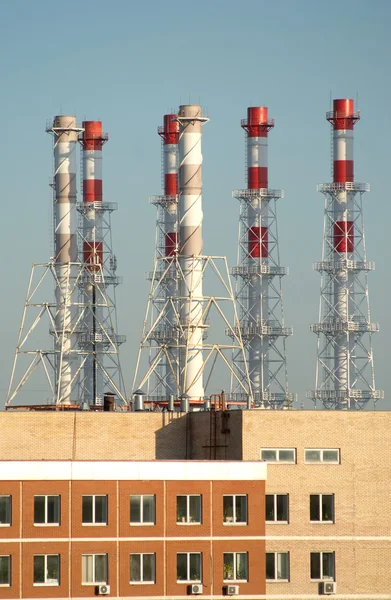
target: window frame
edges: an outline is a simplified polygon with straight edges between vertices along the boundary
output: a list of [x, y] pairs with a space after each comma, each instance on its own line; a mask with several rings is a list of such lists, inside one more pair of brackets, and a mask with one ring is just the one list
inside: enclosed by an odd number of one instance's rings
[[[50, 494], [46, 495], [40, 494], [36, 494], [38, 495], [34, 495], [34, 526], [40, 526], [38, 527], [45, 526], [43, 527], [52, 526], [60, 526], [61, 518], [61, 502], [60, 495]], [[48, 522], [48, 498], [58, 498], [58, 522]], [[45, 519], [43, 523], [35, 521], [35, 503], [37, 498], [44, 498], [44, 517]]]
[[[223, 579], [224, 583], [228, 583], [229, 584], [239, 582], [237, 583], [243, 582], [241, 583], [248, 582], [249, 578], [249, 567], [248, 552], [247, 551], [243, 552], [223, 552]], [[246, 557], [245, 565], [246, 571], [246, 578], [240, 578], [236, 575], [238, 575], [238, 558], [240, 554]], [[226, 566], [225, 557], [227, 556], [232, 556], [232, 564], [233, 574], [232, 578], [226, 577]]]
[[[334, 494], [310, 494], [310, 524], [335, 524], [335, 503]], [[332, 518], [328, 520], [323, 519], [323, 511], [322, 500], [323, 496], [331, 497], [331, 508]], [[320, 520], [315, 520], [311, 519], [311, 497], [317, 497], [319, 502], [319, 510]]]
[[[176, 498], [177, 500], [177, 508], [176, 523], [179, 525], [198, 525], [202, 524], [202, 494], [177, 494]], [[199, 498], [199, 513], [200, 519], [196, 521], [189, 520], [191, 519], [190, 498]], [[186, 514], [181, 517], [180, 518], [178, 514], [179, 510], [178, 505], [178, 498], [186, 498]]]
[[[81, 571], [82, 579], [82, 586], [91, 585], [108, 585], [109, 574], [108, 571], [108, 553], [90, 553], [81, 555], [82, 561], [82, 567]], [[93, 581], [83, 581], [83, 557], [89, 557], [92, 556], [92, 561]], [[106, 581], [96, 581], [96, 558], [101, 556], [105, 556], [105, 571]]]
[[[290, 552], [286, 551], [282, 552], [277, 551], [275, 552], [266, 552], [266, 556], [269, 555], [274, 555], [274, 579], [267, 578], [267, 574], [265, 574], [265, 578], [267, 583], [281, 583], [290, 581]], [[278, 562], [276, 559], [278, 555], [287, 555], [287, 578], [278, 577]]]
[[[248, 494], [223, 494], [223, 526], [248, 526]], [[246, 498], [246, 510], [245, 521], [237, 521], [236, 514], [236, 498]], [[232, 520], [228, 520], [228, 516], [225, 515], [224, 504], [224, 498], [233, 498], [233, 507], [232, 511], [233, 513]]]
[[[269, 521], [267, 513], [265, 515], [265, 522], [269, 524], [289, 524], [289, 494], [282, 494], [276, 493], [274, 494], [265, 494], [265, 513], [267, 509], [266, 506], [266, 497], [273, 497], [273, 510], [275, 518]], [[278, 502], [277, 498], [280, 497], [286, 497], [287, 501], [287, 520], [278, 519], [278, 508], [277, 504]]]
[[[82, 526], [108, 526], [108, 494], [82, 494]], [[106, 498], [105, 514], [105, 522], [96, 522], [96, 498]], [[83, 520], [83, 504], [84, 498], [92, 498], [92, 516], [91, 514], [92, 521], [90, 522]]]
[[[304, 464], [325, 464], [332, 465], [341, 464], [341, 453], [339, 448], [304, 448]], [[337, 460], [330, 461], [328, 460], [324, 460], [324, 452], [328, 451], [333, 451], [338, 453], [338, 457]], [[319, 460], [307, 460], [307, 452], [313, 452], [315, 451], [320, 453]]]
[[12, 524], [12, 495], [8, 494], [1, 494], [0, 497], [0, 499], [8, 499], [9, 501], [9, 522], [3, 522], [5, 523], [0, 522], [0, 527], [10, 527]]
[[[34, 554], [33, 557], [33, 586], [60, 586], [60, 554]], [[44, 573], [44, 582], [35, 582], [35, 559], [42, 558], [44, 559], [43, 565]], [[48, 559], [53, 557], [57, 557], [57, 580], [52, 579], [48, 579], [47, 575], [48, 573]]]
[[[177, 583], [194, 584], [201, 584], [202, 582], [203, 571], [202, 566], [202, 552], [177, 552], [177, 569], [176, 567], [177, 575]], [[187, 579], [178, 579], [178, 559], [179, 555], [185, 555], [187, 558], [187, 564], [186, 568], [187, 572]], [[192, 579], [188, 577], [192, 574], [191, 573], [190, 561], [192, 555], [199, 556], [199, 567], [200, 575], [199, 579]]]
[[[270, 447], [264, 447], [260, 449], [260, 459], [267, 463], [274, 464], [297, 464], [297, 449], [292, 447], [285, 447], [287, 448], [279, 447], [274, 448]], [[288, 460], [280, 459], [280, 453], [285, 451], [293, 451], [293, 460]], [[264, 458], [262, 454], [265, 451], [276, 451], [276, 458], [275, 460]]]
[[8, 558], [8, 583], [0, 583], [0, 588], [5, 587], [11, 587], [12, 577], [12, 555], [8, 554], [0, 554], [0, 559], [4, 558]]
[[[129, 499], [129, 522], [131, 526], [156, 526], [156, 494], [130, 494]], [[145, 497], [149, 497], [153, 498], [153, 521], [143, 521], [144, 513], [143, 500]], [[132, 497], [140, 499], [140, 521], [131, 521], [131, 501]]]
[[[320, 551], [318, 552], [310, 552], [310, 580], [313, 582], [331, 581], [335, 581], [335, 551]], [[333, 558], [332, 562], [332, 566], [333, 576], [325, 576], [323, 573], [323, 554], [330, 554]], [[312, 569], [312, 563], [311, 561], [312, 555], [319, 555], [319, 564], [320, 578], [312, 578], [311, 567]]]
[[[129, 569], [130, 567], [129, 575], [129, 579], [130, 585], [152, 585], [156, 583], [156, 553], [147, 552], [141, 553], [135, 553], [131, 552], [129, 556]], [[153, 556], [153, 580], [144, 580], [144, 556]], [[140, 574], [141, 580], [131, 580], [131, 566], [132, 556], [140, 556]]]

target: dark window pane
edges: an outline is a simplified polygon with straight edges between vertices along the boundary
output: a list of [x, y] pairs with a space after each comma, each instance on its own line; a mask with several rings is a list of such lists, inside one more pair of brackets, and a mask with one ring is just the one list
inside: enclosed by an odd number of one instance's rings
[[34, 499], [34, 523], [39, 524], [44, 524], [45, 522], [45, 497], [43, 496], [35, 496]]
[[186, 522], [187, 518], [187, 497], [185, 496], [177, 496], [177, 522]]
[[284, 462], [294, 462], [294, 451], [292, 450], [280, 450], [279, 453], [279, 461]]
[[155, 496], [151, 495], [145, 495], [147, 496], [143, 496], [143, 515], [142, 522], [145, 523], [154, 523], [155, 521]]
[[289, 568], [288, 553], [278, 553], [276, 558], [277, 560], [277, 578], [287, 580], [289, 576], [288, 572]]
[[46, 574], [47, 582], [59, 582], [59, 559], [58, 555], [49, 555], [51, 556], [47, 556], [47, 572]]
[[45, 561], [45, 557], [43, 556], [34, 556], [34, 583], [44, 583], [45, 581], [44, 565]]
[[233, 521], [233, 496], [225, 496], [224, 495], [223, 500], [224, 521]]
[[98, 583], [107, 583], [107, 555], [96, 555], [95, 558], [95, 582]]
[[11, 557], [9, 556], [0, 556], [0, 585], [10, 585], [11, 581]]
[[274, 501], [274, 495], [266, 495], [266, 521], [273, 521], [275, 520]]
[[224, 580], [233, 580], [234, 578], [234, 557], [233, 553], [224, 553]]
[[322, 498], [322, 520], [325, 521], [333, 521], [333, 495], [323, 495]]
[[277, 520], [280, 521], [288, 521], [288, 495], [277, 495]]
[[201, 580], [201, 559], [200, 554], [199, 554], [194, 553], [190, 554], [190, 580]]
[[141, 513], [140, 509], [141, 497], [139, 496], [131, 496], [130, 499], [130, 522], [136, 523], [140, 523], [141, 519]]
[[153, 582], [155, 579], [155, 555], [153, 554], [144, 554], [143, 557], [143, 581]]
[[270, 580], [275, 579], [275, 557], [274, 553], [266, 553], [266, 579]]
[[107, 496], [96, 496], [95, 499], [95, 523], [107, 523]]
[[339, 454], [338, 450], [324, 450], [323, 453], [323, 461], [326, 462], [338, 462], [339, 458]]
[[190, 496], [189, 501], [190, 506], [190, 510], [189, 521], [191, 522], [200, 523], [201, 521], [201, 496]]
[[133, 554], [131, 555], [130, 556], [130, 581], [137, 582], [141, 580], [141, 555], [139, 554]]
[[58, 496], [47, 496], [47, 522], [50, 523], [56, 524], [60, 521], [59, 517], [60, 497]]
[[0, 496], [0, 524], [11, 524], [11, 497], [9, 496]]
[[321, 575], [320, 570], [320, 553], [311, 553], [310, 557], [311, 575], [311, 579], [320, 579]]
[[236, 496], [236, 522], [247, 522], [247, 497], [245, 496]]
[[85, 523], [92, 523], [93, 521], [93, 497], [91, 496], [83, 496], [82, 499], [82, 522]]
[[334, 553], [325, 552], [322, 556], [323, 568], [323, 577], [327, 577], [334, 578]]
[[306, 450], [305, 453], [305, 458], [306, 462], [320, 462], [320, 451], [318, 450]]
[[270, 462], [274, 462], [278, 459], [277, 458], [276, 450], [262, 450], [262, 460], [268, 461]]
[[183, 553], [179, 553], [178, 555], [177, 553], [177, 580], [187, 580], [187, 554]]
[[247, 580], [248, 578], [248, 566], [247, 553], [237, 553], [236, 556], [236, 579], [241, 580]]
[[319, 495], [310, 495], [310, 520], [313, 521], [320, 521], [320, 500]]

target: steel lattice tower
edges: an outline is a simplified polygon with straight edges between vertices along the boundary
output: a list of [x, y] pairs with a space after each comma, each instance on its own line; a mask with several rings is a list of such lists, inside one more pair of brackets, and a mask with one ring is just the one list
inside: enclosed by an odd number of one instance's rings
[[[247, 179], [248, 189], [234, 191], [232, 196], [240, 201], [240, 210], [238, 252], [238, 265], [230, 270], [237, 280], [236, 299], [239, 307], [240, 329], [245, 346], [255, 406], [278, 408], [290, 407], [294, 400], [294, 394], [288, 392], [288, 385], [285, 348], [285, 338], [293, 333], [292, 328], [284, 326], [281, 280], [288, 272], [288, 268], [280, 266], [276, 206], [276, 200], [284, 196], [281, 190], [268, 189], [268, 133], [274, 126], [274, 120], [268, 119], [268, 107], [248, 107], [247, 119], [242, 120], [241, 125], [247, 135]], [[246, 377], [241, 353], [234, 353], [233, 360], [235, 368], [240, 377]], [[241, 393], [235, 384], [232, 392]]]
[[318, 344], [315, 389], [308, 394], [313, 401], [320, 400], [324, 409], [361, 409], [371, 400], [376, 400], [383, 397], [383, 392], [375, 389], [375, 380], [371, 337], [378, 329], [378, 324], [371, 322], [368, 296], [367, 273], [375, 268], [374, 262], [367, 262], [362, 205], [362, 195], [369, 190], [369, 184], [354, 182], [353, 137], [354, 125], [360, 118], [359, 112], [355, 112], [353, 99], [335, 99], [332, 110], [325, 116], [332, 126], [333, 142], [333, 183], [319, 184], [317, 190], [325, 195], [325, 207], [322, 260], [314, 264], [314, 268], [322, 274], [321, 285], [319, 322], [311, 325], [311, 329], [318, 337]]

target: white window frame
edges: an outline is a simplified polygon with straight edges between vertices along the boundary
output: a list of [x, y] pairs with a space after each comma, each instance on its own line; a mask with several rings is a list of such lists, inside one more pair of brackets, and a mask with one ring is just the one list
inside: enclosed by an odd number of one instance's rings
[[[34, 496], [34, 514], [35, 512], [35, 502], [37, 498], [44, 498], [44, 522], [40, 523], [35, 521], [35, 513], [34, 516], [34, 526], [60, 526], [60, 514], [61, 506], [60, 495], [51, 494], [47, 495], [38, 494]], [[58, 522], [48, 522], [48, 498], [58, 498]]]
[[[130, 585], [140, 585], [138, 584], [147, 585], [156, 584], [156, 553], [135, 553], [131, 552], [130, 555], [130, 564], [131, 562], [132, 556], [140, 556], [140, 580], [134, 581], [130, 579]], [[144, 575], [143, 571], [144, 563], [144, 556], [153, 556], [153, 580], [144, 580]], [[130, 571], [131, 576], [131, 567], [129, 563]]]
[[[260, 456], [261, 460], [271, 464], [297, 464], [297, 455], [296, 448], [274, 448], [268, 447], [270, 448], [260, 448]], [[287, 460], [280, 457], [280, 453], [286, 451], [291, 451], [293, 454], [293, 460]], [[277, 454], [275, 460], [269, 458], [269, 459], [263, 457], [263, 451], [273, 451]]]
[[[223, 552], [223, 580], [225, 583], [240, 582], [247, 582], [249, 578], [248, 568], [249, 570], [248, 552]], [[238, 569], [237, 564], [239, 555], [244, 555], [246, 558], [246, 578], [238, 578]], [[225, 565], [225, 556], [232, 556], [233, 578], [226, 578]]]
[[[108, 494], [82, 494], [82, 526], [107, 526], [108, 522]], [[106, 518], [104, 522], [96, 522], [96, 498], [106, 498]], [[83, 498], [92, 498], [92, 522], [83, 522]]]
[[0, 498], [4, 498], [9, 499], [9, 505], [10, 503], [9, 510], [9, 522], [0, 523], [0, 527], [10, 527], [12, 523], [12, 496], [7, 494], [2, 494], [1, 496], [0, 494]]
[[[289, 522], [289, 494], [266, 494], [265, 497], [265, 508], [266, 506], [266, 496], [273, 497], [274, 508], [273, 509], [275, 519], [269, 520], [266, 513], [265, 517], [265, 522], [267, 523], [280, 524], [288, 524]], [[284, 520], [277, 519], [277, 498], [281, 496], [286, 497], [287, 499], [287, 518], [288, 519]]]
[[[340, 464], [340, 448], [305, 448], [304, 453], [304, 460], [305, 464]], [[337, 452], [338, 457], [337, 460], [330, 461], [328, 460], [324, 460], [324, 452], [328, 451]], [[307, 452], [315, 452], [313, 451], [319, 452], [319, 460], [307, 460]]]
[[[333, 551], [321, 551], [319, 552], [311, 552], [310, 555], [315, 554], [319, 555], [320, 567], [320, 578], [312, 578], [311, 575], [311, 571], [310, 573], [311, 581], [319, 582], [320, 581], [335, 581], [335, 552]], [[325, 576], [323, 573], [323, 555], [326, 554], [331, 554], [333, 557], [333, 576]], [[310, 562], [310, 570], [311, 568], [311, 560]]]
[[[179, 579], [177, 578], [177, 583], [187, 583], [187, 584], [191, 583], [193, 584], [202, 583], [202, 552], [178, 552], [177, 555], [177, 562], [178, 560], [178, 556], [181, 555], [186, 555], [187, 557], [187, 579]], [[200, 566], [200, 578], [198, 579], [191, 579], [189, 578], [190, 574], [190, 557], [193, 555], [197, 555], [199, 556]], [[177, 576], [178, 578], [178, 562], [177, 564]]]
[[11, 585], [12, 565], [12, 559], [11, 555], [0, 555], [0, 557], [1, 559], [6, 558], [8, 558], [8, 583], [0, 583], [0, 588], [5, 587], [10, 587]]
[[[104, 585], [108, 584], [108, 553], [96, 553], [94, 554], [82, 554], [82, 585], [97, 585], [95, 584]], [[101, 556], [105, 556], [105, 561], [106, 581], [96, 581], [96, 558]], [[92, 557], [92, 561], [93, 581], [83, 581], [83, 557]]]
[[[60, 586], [60, 554], [37, 554], [33, 556], [33, 586]], [[35, 582], [34, 578], [35, 574], [35, 558], [44, 558], [44, 564], [43, 566], [44, 570], [44, 582]], [[57, 573], [58, 575], [56, 580], [48, 578], [48, 559], [56, 556], [57, 560]]]
[[[311, 520], [311, 512], [310, 515], [310, 523], [313, 524], [334, 524], [335, 522], [335, 513], [334, 494], [310, 494], [310, 512], [311, 510], [311, 497], [315, 496], [318, 497], [319, 507], [319, 511], [320, 519], [318, 520]], [[323, 496], [330, 496], [332, 500], [332, 516], [331, 520], [326, 520], [323, 518], [323, 514], [322, 499]]]
[[[289, 582], [290, 578], [290, 553], [288, 552], [268, 552], [265, 554], [274, 555], [274, 578], [270, 579], [266, 578], [266, 582], [271, 583], [278, 582], [276, 583], [285, 582]], [[287, 578], [278, 577], [278, 561], [277, 559], [278, 555], [286, 555], [287, 557], [287, 569], [288, 573], [287, 574]]]
[[[182, 494], [177, 494], [177, 524], [182, 525], [200, 525], [202, 522], [202, 494], [188, 494], [190, 495]], [[190, 498], [199, 498], [199, 509], [200, 519], [196, 521], [191, 521], [190, 508]], [[178, 497], [186, 498], [186, 513], [180, 520], [178, 516]]]
[[[152, 494], [131, 494], [129, 498], [129, 521], [131, 526], [154, 526], [156, 522], [156, 495]], [[143, 521], [144, 517], [143, 500], [146, 497], [153, 497], [153, 521]], [[131, 497], [135, 498], [136, 497], [140, 499], [140, 521], [130, 521], [131, 515]]]
[[[247, 494], [223, 494], [223, 525], [232, 526], [232, 525], [239, 526], [247, 526], [248, 522], [248, 498]], [[242, 498], [246, 498], [246, 517], [245, 521], [236, 521], [236, 498]], [[233, 498], [233, 513], [232, 520], [225, 520], [229, 518], [224, 515], [224, 498], [229, 497]]]

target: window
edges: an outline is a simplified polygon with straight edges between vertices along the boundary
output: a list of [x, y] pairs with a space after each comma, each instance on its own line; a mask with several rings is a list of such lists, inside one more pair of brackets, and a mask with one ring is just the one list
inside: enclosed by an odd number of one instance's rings
[[178, 495], [177, 498], [177, 523], [183, 523], [190, 524], [188, 523], [201, 524], [201, 495]]
[[225, 524], [247, 524], [247, 495], [223, 495], [223, 520]]
[[11, 585], [11, 556], [9, 555], [2, 555], [4, 556], [0, 556], [0, 586], [7, 586]]
[[130, 554], [130, 583], [155, 583], [155, 554]]
[[59, 585], [59, 555], [35, 555], [34, 558], [34, 584], [43, 585]]
[[239, 552], [237, 553], [224, 553], [224, 581], [248, 581], [248, 556], [247, 552]]
[[288, 581], [289, 579], [289, 552], [277, 552], [275, 553], [266, 553], [266, 579], [269, 581], [281, 580]]
[[316, 494], [310, 496], [310, 522], [319, 522], [334, 523], [334, 495]]
[[130, 498], [130, 524], [140, 524], [155, 525], [155, 495], [131, 495]]
[[339, 449], [305, 449], [305, 463], [323, 463], [340, 464], [340, 453]]
[[88, 555], [82, 555], [82, 583], [87, 584], [102, 583], [107, 584], [107, 554], [90, 554]]
[[296, 463], [296, 448], [262, 448], [261, 451], [261, 460], [272, 463], [285, 463], [292, 464]]
[[82, 521], [83, 525], [88, 524], [107, 525], [107, 495], [94, 495], [92, 496], [82, 496]]
[[34, 496], [34, 524], [45, 525], [59, 525], [60, 521], [60, 496]]
[[320, 580], [329, 579], [334, 580], [335, 566], [335, 557], [334, 552], [319, 552], [315, 553], [310, 553], [310, 574], [312, 580]]
[[196, 582], [201, 583], [201, 553], [177, 553], [177, 581], [182, 582]]
[[274, 494], [270, 495], [266, 495], [266, 522], [275, 522], [288, 523], [288, 512], [289, 502], [287, 494]]
[[11, 525], [11, 496], [7, 495], [3, 495], [5, 496], [0, 496], [0, 526], [2, 526], [7, 525], [5, 526]]

